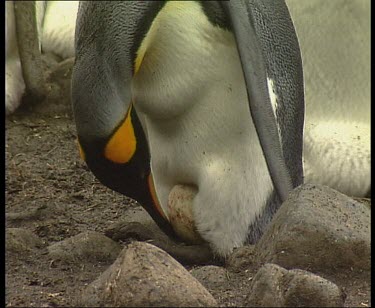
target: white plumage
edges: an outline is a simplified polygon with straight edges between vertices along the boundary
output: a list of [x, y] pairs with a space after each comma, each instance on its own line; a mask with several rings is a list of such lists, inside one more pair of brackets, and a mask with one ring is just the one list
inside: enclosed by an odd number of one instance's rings
[[[78, 7], [78, 1], [48, 1], [46, 9], [44, 11], [44, 1], [36, 1], [36, 18], [38, 30], [39, 42], [42, 52], [51, 52], [63, 58], [74, 57], [74, 41], [75, 23]], [[6, 1], [6, 99], [5, 103], [6, 107], [6, 113], [11, 114], [18, 108], [25, 90], [25, 85], [22, 74], [22, 70], [18, 50], [17, 37], [15, 25], [15, 18], [13, 1]]]
[[6, 97], [5, 104], [7, 114], [13, 113], [19, 105], [20, 101], [25, 89], [25, 85], [22, 74], [22, 70], [20, 61], [19, 56], [16, 35], [15, 21], [13, 1], [5, 1], [6, 7]]
[[193, 185], [198, 188], [192, 204], [194, 220], [201, 236], [210, 243], [216, 252], [221, 255], [226, 255], [235, 247], [241, 246], [245, 241], [249, 225], [260, 213], [272, 190], [272, 184], [254, 126], [250, 116], [244, 79], [234, 37], [231, 33], [211, 24], [198, 3], [187, 3], [168, 2], [155, 20], [139, 52], [146, 50], [141, 66], [133, 81], [132, 90], [134, 105], [146, 129], [150, 147], [152, 171], [158, 197], [163, 209], [167, 213], [168, 196], [173, 187], [178, 184]]
[[49, 52], [57, 54], [64, 59], [74, 56], [74, 40], [76, 16], [77, 14], [79, 1], [48, 1], [43, 23], [42, 49], [45, 53]]
[[371, 187], [370, 132], [370, 101], [370, 0], [333, 0], [329, 1], [321, 0], [302, 1], [298, 0], [286, 0], [295, 26], [301, 49], [305, 81], [305, 98], [306, 108], [304, 142], [304, 160], [305, 182], [324, 184], [351, 196], [365, 196]]

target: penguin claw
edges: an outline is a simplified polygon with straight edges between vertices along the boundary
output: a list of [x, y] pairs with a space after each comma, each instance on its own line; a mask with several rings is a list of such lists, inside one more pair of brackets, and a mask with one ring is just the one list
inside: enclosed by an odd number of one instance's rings
[[128, 242], [134, 240], [147, 242], [165, 251], [166, 252], [182, 264], [196, 265], [200, 264], [216, 264], [221, 263], [222, 260], [215, 258], [210, 248], [207, 244], [203, 245], [186, 245], [182, 243], [178, 243], [173, 241], [164, 235], [161, 231], [157, 232], [146, 226], [138, 222], [125, 222], [109, 228], [105, 231], [105, 235], [116, 241]]

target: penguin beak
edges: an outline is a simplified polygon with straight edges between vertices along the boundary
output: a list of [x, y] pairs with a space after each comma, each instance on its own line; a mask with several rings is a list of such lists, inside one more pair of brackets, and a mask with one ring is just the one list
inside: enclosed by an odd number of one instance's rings
[[[72, 75], [71, 87], [72, 95], [72, 104], [78, 139], [80, 156], [101, 182], [115, 190], [133, 197], [131, 193], [131, 187], [142, 182], [146, 182], [149, 171], [149, 154], [145, 137], [142, 127], [132, 105], [131, 81], [141, 64], [142, 57], [137, 57], [137, 51], [143, 37], [142, 33], [148, 30], [144, 22], [150, 11], [155, 7], [155, 3], [143, 2], [100, 2], [80, 2], [77, 18], [75, 44], [76, 55]], [[131, 179], [124, 179], [122, 173], [132, 172], [133, 184], [130, 186]], [[109, 19], [113, 12], [119, 13], [120, 18]], [[126, 32], [122, 26], [125, 19], [127, 24]], [[128, 183], [126, 188], [124, 183]]]
[[223, 1], [222, 4], [224, 10], [231, 21], [233, 33], [234, 33], [245, 79], [248, 96], [249, 106], [252, 117], [266, 161], [270, 175], [276, 190], [282, 202], [285, 201], [289, 193], [293, 189], [292, 181], [283, 156], [280, 141], [278, 135], [276, 120], [272, 108], [267, 86], [266, 63], [260, 45], [259, 39], [256, 34], [253, 15], [254, 9], [250, 8], [251, 3], [241, 0], [234, 1]]

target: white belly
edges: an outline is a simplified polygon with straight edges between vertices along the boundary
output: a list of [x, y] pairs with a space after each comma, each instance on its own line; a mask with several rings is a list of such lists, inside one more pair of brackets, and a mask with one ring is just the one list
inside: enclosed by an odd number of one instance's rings
[[[218, 28], [214, 29], [203, 16], [194, 11], [198, 4], [182, 14], [174, 14], [179, 21], [165, 33], [161, 30], [155, 30], [151, 36], [155, 39], [150, 44], [140, 70], [135, 77], [132, 90], [135, 106], [147, 131], [151, 155], [151, 165], [158, 197], [164, 211], [168, 214], [168, 195], [176, 184], [194, 185], [198, 190], [192, 201], [192, 210], [197, 230], [204, 239], [211, 243], [213, 250], [221, 255], [226, 255], [235, 247], [241, 246], [246, 238], [248, 227], [261, 212], [272, 190], [272, 184], [250, 114], [242, 71], [233, 35]], [[191, 33], [177, 28], [192, 19], [189, 12], [194, 15], [198, 30], [190, 27]], [[164, 22], [174, 22], [169, 19]]]
[[46, 12], [43, 25], [43, 33], [42, 46], [43, 52], [51, 52], [56, 54], [64, 59], [74, 56], [74, 39], [76, 19], [79, 1], [48, 1]]
[[341, 122], [337, 121], [320, 121], [315, 125], [310, 123], [306, 128], [305, 133], [304, 153], [305, 173], [306, 182], [318, 183], [332, 187], [351, 196], [365, 196], [369, 189], [371, 184], [370, 163], [370, 130], [368, 126], [360, 122]]
[[337, 0], [326, 1], [322, 0], [303, 1], [297, 0], [287, 0], [288, 5], [295, 25], [301, 48], [305, 81], [305, 101], [306, 105], [304, 147], [304, 159], [305, 181], [327, 185], [351, 196], [364, 196], [371, 187], [370, 170], [370, 22], [370, 1], [364, 0], [349, 1]]

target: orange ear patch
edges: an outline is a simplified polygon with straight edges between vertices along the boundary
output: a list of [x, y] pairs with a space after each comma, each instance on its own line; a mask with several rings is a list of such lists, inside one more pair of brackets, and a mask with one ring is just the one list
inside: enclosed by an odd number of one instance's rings
[[131, 120], [131, 107], [130, 107], [127, 115], [124, 122], [120, 126], [112, 136], [107, 144], [105, 148], [104, 154], [106, 158], [116, 163], [127, 163], [133, 156], [135, 152], [136, 148], [136, 138], [134, 133], [134, 129]]

